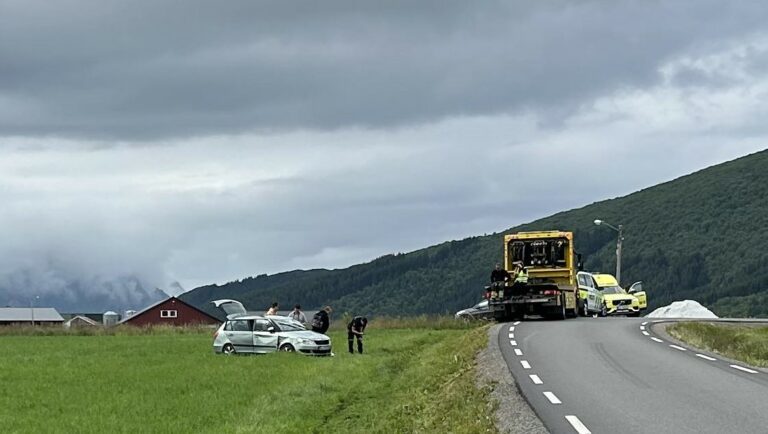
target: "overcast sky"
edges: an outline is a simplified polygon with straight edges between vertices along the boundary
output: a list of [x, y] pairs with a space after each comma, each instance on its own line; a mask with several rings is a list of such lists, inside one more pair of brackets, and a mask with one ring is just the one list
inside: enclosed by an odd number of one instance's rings
[[0, 286], [21, 270], [45, 277], [50, 290], [69, 279], [136, 275], [148, 284], [164, 288], [174, 280], [188, 287], [298, 268], [343, 267], [388, 253], [408, 251], [447, 240], [498, 231], [548, 214], [631, 192], [768, 147], [768, 5], [762, 1], [446, 1], [139, 1], [0, 1]]

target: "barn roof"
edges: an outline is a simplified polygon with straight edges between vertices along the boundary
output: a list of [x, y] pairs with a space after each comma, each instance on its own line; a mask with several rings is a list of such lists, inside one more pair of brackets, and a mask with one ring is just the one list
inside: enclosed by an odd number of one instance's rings
[[31, 322], [32, 320], [36, 321], [57, 322], [61, 322], [65, 321], [55, 308], [44, 308], [8, 307], [2, 307], [0, 310], [0, 322]]
[[171, 300], [181, 303], [207, 316], [216, 321], [220, 321], [219, 319], [186, 302], [174, 296], [165, 299], [157, 302], [130, 316], [125, 318], [118, 322], [118, 324], [123, 324], [129, 322], [134, 319], [151, 310]]
[[100, 324], [92, 319], [85, 316], [78, 315], [72, 318], [71, 318], [65, 322], [65, 326], [70, 326], [73, 322], [79, 319], [80, 320], [90, 325], [95, 326], [100, 325]]

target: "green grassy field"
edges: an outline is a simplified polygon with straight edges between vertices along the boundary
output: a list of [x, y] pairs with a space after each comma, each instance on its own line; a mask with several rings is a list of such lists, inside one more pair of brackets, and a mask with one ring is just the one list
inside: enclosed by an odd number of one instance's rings
[[720, 324], [696, 322], [681, 322], [667, 328], [668, 332], [674, 337], [695, 347], [705, 349], [733, 359], [740, 360], [754, 366], [763, 367], [768, 367], [768, 327], [762, 326], [757, 327], [752, 326], [729, 324]]
[[417, 321], [408, 329], [370, 327], [366, 337], [367, 354], [352, 356], [345, 351], [346, 337], [341, 331], [331, 331], [336, 358], [313, 358], [292, 354], [229, 357], [211, 354], [212, 332], [162, 330], [149, 333], [119, 333], [115, 335], [8, 335], [0, 336], [3, 354], [0, 358], [0, 425], [1, 432], [184, 432], [452, 432], [463, 433], [494, 432], [487, 390], [476, 389], [473, 365], [474, 354], [487, 343], [485, 328], [432, 328]]

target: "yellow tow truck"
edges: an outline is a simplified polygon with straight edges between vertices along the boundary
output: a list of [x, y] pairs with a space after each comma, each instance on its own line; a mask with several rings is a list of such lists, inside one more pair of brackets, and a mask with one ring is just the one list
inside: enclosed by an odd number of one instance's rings
[[[504, 236], [504, 268], [513, 276], [510, 282], [487, 287], [486, 297], [489, 301], [489, 308], [496, 320], [503, 321], [523, 317], [528, 314], [533, 314], [560, 319], [577, 316], [577, 307], [578, 287], [576, 283], [576, 274], [581, 268], [580, 256], [574, 252], [573, 232], [557, 231], [540, 231], [536, 232], [521, 232]], [[528, 271], [528, 284], [513, 284], [515, 264], [521, 264]]]

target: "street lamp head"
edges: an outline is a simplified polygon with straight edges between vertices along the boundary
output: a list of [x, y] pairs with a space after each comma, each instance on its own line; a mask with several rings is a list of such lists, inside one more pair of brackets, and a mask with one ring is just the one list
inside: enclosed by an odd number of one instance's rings
[[599, 226], [600, 225], [604, 222], [603, 221], [599, 219], [595, 219], [597, 220], [594, 220], [594, 224]]

